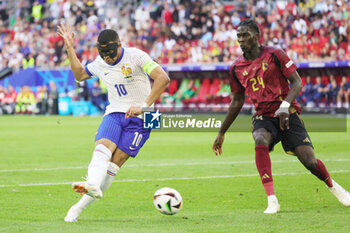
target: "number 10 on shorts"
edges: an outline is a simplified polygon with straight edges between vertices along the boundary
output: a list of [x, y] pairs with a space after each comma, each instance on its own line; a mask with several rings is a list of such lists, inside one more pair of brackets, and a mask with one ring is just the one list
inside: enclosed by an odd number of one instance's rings
[[142, 134], [138, 133], [140, 132], [135, 132], [134, 135], [135, 135], [133, 140], [132, 145], [134, 147], [138, 147], [142, 139]]

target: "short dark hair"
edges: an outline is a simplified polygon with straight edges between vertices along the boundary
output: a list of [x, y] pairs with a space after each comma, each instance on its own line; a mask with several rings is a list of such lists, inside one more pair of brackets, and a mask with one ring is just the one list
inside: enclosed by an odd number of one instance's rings
[[258, 33], [259, 36], [260, 34], [260, 32], [258, 24], [255, 20], [251, 19], [246, 19], [242, 21], [238, 24], [238, 27], [243, 26], [249, 27], [251, 29]]
[[118, 41], [119, 43], [119, 36], [117, 32], [111, 29], [106, 29], [102, 31], [101, 31], [99, 35], [97, 40], [99, 44], [107, 44], [112, 41]]

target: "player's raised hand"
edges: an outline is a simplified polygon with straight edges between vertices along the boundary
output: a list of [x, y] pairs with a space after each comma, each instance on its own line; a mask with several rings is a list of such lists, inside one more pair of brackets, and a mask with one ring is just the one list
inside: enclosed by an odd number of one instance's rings
[[133, 106], [131, 107], [126, 111], [125, 116], [126, 119], [132, 117], [136, 117], [141, 114], [142, 114], [142, 108], [137, 106]]
[[57, 33], [60, 37], [61, 36], [64, 41], [66, 48], [73, 47], [74, 43], [74, 34], [71, 29], [69, 25], [69, 24], [64, 25], [66, 24], [61, 23], [61, 25], [56, 28], [58, 28]]
[[219, 133], [217, 136], [217, 137], [214, 142], [212, 149], [216, 156], [222, 154], [222, 145], [224, 141], [224, 135]]

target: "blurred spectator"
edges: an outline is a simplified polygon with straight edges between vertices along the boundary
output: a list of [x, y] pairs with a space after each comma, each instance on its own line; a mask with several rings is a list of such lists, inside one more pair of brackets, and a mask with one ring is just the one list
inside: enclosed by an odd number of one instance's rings
[[22, 68], [24, 69], [31, 68], [35, 66], [35, 61], [34, 57], [32, 53], [28, 53], [26, 57], [22, 59]]
[[14, 114], [15, 110], [17, 94], [12, 85], [9, 85], [8, 90], [5, 87], [5, 95], [3, 100], [1, 104], [3, 109], [3, 113], [6, 114]]
[[346, 77], [346, 76], [343, 76], [341, 80], [339, 94], [338, 92], [337, 101], [337, 106], [338, 108], [345, 107], [343, 108], [349, 109], [349, 105], [350, 87], [350, 81], [349, 83]]
[[48, 111], [48, 91], [46, 86], [45, 85], [43, 86], [38, 86], [37, 93], [36, 92], [37, 108], [37, 113], [40, 114], [46, 114]]
[[34, 112], [36, 107], [36, 104], [34, 94], [31, 90], [29, 86], [23, 86], [18, 94], [16, 98], [16, 103], [15, 110], [17, 114], [30, 114]]
[[330, 75], [329, 80], [330, 78], [330, 82], [326, 88], [327, 96], [328, 105], [332, 107], [335, 106], [336, 106], [336, 102], [339, 90], [340, 89], [338, 84], [334, 76], [335, 75]]
[[178, 98], [183, 101], [189, 100], [190, 99], [195, 96], [198, 91], [200, 84], [200, 83], [199, 79], [190, 79], [188, 82], [187, 86], [188, 87], [184, 88], [183, 92], [178, 93]]
[[32, 17], [34, 18], [35, 22], [37, 22], [41, 19], [43, 14], [42, 15], [43, 6], [38, 2], [40, 1], [34, 1], [32, 8]]
[[76, 84], [77, 92], [79, 100], [84, 101], [88, 101], [89, 99], [89, 92], [88, 88], [87, 83], [86, 81], [80, 81], [82, 82], [77, 82]]
[[214, 98], [214, 103], [219, 104], [226, 104], [231, 102], [231, 88], [229, 84], [229, 79], [221, 79], [220, 82], [220, 88], [218, 92], [216, 94]]
[[0, 115], [3, 114], [3, 102], [5, 97], [6, 91], [5, 93], [5, 89], [4, 87], [0, 85]]
[[102, 90], [100, 86], [98, 81], [97, 81], [93, 83], [93, 86], [91, 90], [91, 100], [93, 105], [95, 105], [102, 113], [105, 109], [105, 105], [102, 94]]
[[313, 101], [314, 95], [315, 89], [314, 89], [312, 81], [310, 76], [308, 75], [306, 78], [306, 83], [303, 88], [302, 93], [302, 102], [304, 102], [304, 105], [308, 107], [312, 107], [314, 100]]
[[58, 100], [59, 94], [55, 82], [52, 81], [49, 83], [50, 87], [48, 94], [48, 113], [51, 115], [57, 115], [58, 113]]
[[317, 76], [315, 85], [313, 86], [314, 96], [315, 103], [316, 107], [319, 107], [321, 102], [322, 98], [326, 97], [327, 89], [322, 81], [321, 77], [319, 76]]

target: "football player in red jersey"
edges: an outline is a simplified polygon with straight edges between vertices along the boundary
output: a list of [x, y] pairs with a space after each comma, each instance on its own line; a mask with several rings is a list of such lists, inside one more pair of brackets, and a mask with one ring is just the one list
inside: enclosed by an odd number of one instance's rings
[[240, 22], [237, 31], [237, 36], [243, 55], [235, 60], [230, 69], [230, 77], [231, 91], [233, 95], [233, 99], [230, 105], [227, 115], [214, 143], [212, 149], [216, 155], [222, 155], [222, 146], [224, 139], [224, 135], [239, 113], [245, 100], [245, 93], [247, 93], [255, 107], [256, 112], [253, 118], [253, 136], [255, 143], [255, 158], [257, 169], [259, 173], [268, 198], [268, 206], [264, 213], [268, 214], [272, 214], [276, 213], [281, 209], [274, 192], [269, 152], [280, 140], [286, 153], [294, 154], [309, 171], [321, 180], [324, 181], [329, 189], [343, 205], [350, 206], [350, 194], [331, 178], [325, 166], [321, 160], [315, 158], [313, 147], [309, 136], [299, 116], [300, 112], [300, 107], [295, 100], [302, 88], [302, 82], [295, 65], [292, 60], [288, 57], [284, 51], [276, 47], [269, 47], [260, 45], [259, 40], [260, 33], [258, 25], [254, 20], [248, 19]]

